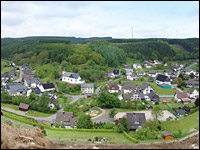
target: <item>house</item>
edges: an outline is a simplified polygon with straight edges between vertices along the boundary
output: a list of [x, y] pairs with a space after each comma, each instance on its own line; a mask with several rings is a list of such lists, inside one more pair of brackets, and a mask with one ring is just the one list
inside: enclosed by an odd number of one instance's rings
[[26, 69], [22, 71], [22, 81], [23, 83], [25, 79], [28, 78], [33, 78], [34, 77], [34, 73], [28, 69]]
[[186, 104], [192, 103], [190, 102], [192, 101], [188, 98], [181, 98], [181, 103]]
[[186, 68], [182, 71], [184, 75], [190, 75], [192, 72], [195, 76], [196, 72], [196, 71], [191, 69]]
[[4, 80], [8, 80], [10, 78], [12, 81], [14, 79], [16, 72], [16, 71], [17, 70], [13, 69], [8, 72], [4, 74], [1, 74], [1, 79]]
[[146, 122], [145, 113], [136, 113], [132, 112], [134, 113], [126, 113], [126, 115], [128, 123], [128, 127], [130, 131], [134, 131], [139, 128], [141, 128], [144, 123]]
[[159, 104], [160, 99], [159, 96], [155, 93], [153, 92], [155, 91], [151, 91], [148, 95], [149, 99], [154, 102], [152, 103], [154, 104]]
[[133, 68], [137, 69], [141, 69], [142, 68], [141, 64], [133, 64]]
[[180, 102], [182, 98], [188, 98], [188, 96], [186, 92], [176, 92], [175, 94], [175, 98], [174, 96], [175, 100], [176, 100]]
[[190, 87], [199, 88], [199, 81], [197, 80], [190, 79], [186, 81], [185, 80], [186, 87]]
[[129, 80], [133, 81], [138, 80], [139, 77], [134, 74], [130, 74], [132, 75], [127, 75], [127, 80]]
[[144, 74], [145, 76], [145, 72], [143, 71], [136, 71], [137, 75], [143, 76]]
[[156, 83], [159, 85], [164, 84], [171, 85], [170, 79], [166, 76], [161, 74], [158, 74], [156, 78]]
[[130, 93], [134, 91], [136, 91], [136, 85], [133, 83], [126, 82], [124, 83], [123, 84], [123, 90], [124, 94]]
[[29, 71], [29, 65], [27, 64], [23, 64], [22, 66], [22, 70], [27, 70], [28, 69]]
[[185, 106], [184, 105], [183, 109], [188, 115], [192, 109], [193, 109], [193, 107]]
[[175, 72], [172, 70], [164, 70], [164, 75], [168, 77], [168, 78], [173, 77], [175, 77]]
[[14, 67], [16, 66], [14, 62], [10, 62], [9, 65], [9, 66]]
[[24, 111], [28, 111], [30, 106], [29, 105], [24, 103], [20, 103], [19, 108], [19, 110]]
[[151, 65], [148, 61], [144, 61], [144, 64], [145, 68], [151, 68], [152, 67], [152, 63]]
[[85, 80], [82, 80], [78, 73], [67, 72], [63, 71], [62, 80], [62, 81], [67, 82], [73, 84], [81, 84], [85, 83]]
[[94, 92], [94, 84], [90, 84], [86, 83], [85, 84], [81, 84], [81, 92], [84, 94], [93, 94]]
[[172, 86], [167, 84], [163, 83], [165, 84], [159, 84], [158, 86], [164, 89], [170, 89], [171, 87]]
[[172, 68], [171, 69], [175, 72], [181, 69], [181, 67], [179, 66], [172, 66]]
[[2, 86], [4, 89], [9, 91], [10, 90], [10, 86], [17, 85], [17, 83], [15, 82], [9, 82], [4, 86]]
[[24, 81], [24, 85], [28, 88], [35, 88], [41, 83], [40, 78], [36, 77], [38, 78], [33, 77], [31, 78], [25, 78]]
[[11, 85], [13, 86], [9, 86], [9, 88], [8, 92], [10, 95], [15, 96], [22, 95], [26, 93], [26, 87], [23, 85]]
[[168, 66], [168, 63], [165, 63], [164, 65], [165, 67]]
[[155, 78], [157, 76], [158, 72], [157, 70], [150, 70], [148, 75], [151, 77]]
[[163, 63], [157, 60], [154, 60], [153, 62], [155, 65], [160, 64], [161, 64]]
[[148, 84], [147, 83], [143, 83], [142, 85], [138, 87], [138, 92], [140, 93], [144, 93], [142, 94], [148, 95], [152, 90], [153, 92], [153, 88]]
[[77, 122], [77, 117], [75, 117], [73, 116], [73, 112], [66, 112], [62, 111], [64, 112], [57, 112], [56, 114], [56, 118], [55, 122], [59, 123], [60, 125], [63, 124], [64, 124], [65, 128], [67, 128], [71, 129], [72, 127], [71, 126], [72, 124]]
[[49, 108], [51, 108], [51, 109], [55, 107], [58, 103], [58, 101], [56, 95], [52, 95], [50, 99]]
[[119, 86], [115, 83], [111, 83], [110, 85], [109, 83], [108, 92], [111, 93], [118, 93], [119, 91]]
[[186, 112], [184, 111], [186, 110], [179, 109], [177, 112], [176, 110], [177, 114], [178, 119], [179, 118], [184, 117]]
[[170, 139], [174, 139], [174, 135], [168, 131], [162, 131], [163, 135], [163, 139], [167, 140]]
[[196, 89], [192, 88], [190, 88], [187, 93], [189, 94], [187, 95], [191, 98], [196, 98], [199, 94], [199, 93]]
[[134, 70], [132, 69], [130, 65], [126, 65], [122, 67], [122, 68], [126, 70], [126, 75], [130, 75], [133, 74]]
[[42, 83], [44, 84], [40, 84], [38, 87], [42, 93], [45, 92], [50, 92], [56, 89], [55, 88], [55, 87], [53, 83]]

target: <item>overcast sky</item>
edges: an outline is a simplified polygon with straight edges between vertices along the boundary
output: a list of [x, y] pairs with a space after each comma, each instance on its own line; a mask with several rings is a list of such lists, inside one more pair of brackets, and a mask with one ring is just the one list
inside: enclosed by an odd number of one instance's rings
[[133, 27], [133, 38], [180, 38], [199, 37], [199, 1], [173, 1], [159, 2], [145, 1], [141, 2], [137, 1], [83, 1], [77, 2], [79, 1], [45, 1], [41, 2], [27, 1], [1, 1], [1, 38], [6, 37], [44, 36], [64, 36], [87, 37], [101, 37], [110, 36], [114, 38], [132, 38], [132, 32], [131, 27]]

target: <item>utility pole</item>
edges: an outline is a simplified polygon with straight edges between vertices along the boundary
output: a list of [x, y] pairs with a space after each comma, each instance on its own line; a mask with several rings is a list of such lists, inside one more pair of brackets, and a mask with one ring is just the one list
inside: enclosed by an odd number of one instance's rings
[[132, 40], [133, 38], [133, 27], [131, 27], [132, 31]]

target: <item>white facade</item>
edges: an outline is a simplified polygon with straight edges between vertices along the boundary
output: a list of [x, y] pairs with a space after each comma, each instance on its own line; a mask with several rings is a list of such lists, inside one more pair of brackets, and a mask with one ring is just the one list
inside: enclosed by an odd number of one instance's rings
[[153, 91], [153, 88], [150, 86], [149, 86], [142, 91], [143, 93], [143, 94], [147, 95], [148, 94], [152, 91]]
[[85, 80], [81, 80], [81, 79], [79, 76], [78, 79], [68, 77], [64, 77], [63, 75], [62, 80], [62, 81], [67, 82], [73, 84], [81, 84], [85, 83]]
[[174, 97], [176, 101], [177, 100], [179, 102], [182, 100], [178, 98], [177, 95], [177, 93]]
[[41, 91], [43, 94], [43, 92], [47, 92], [55, 90], [55, 88], [43, 89], [45, 88], [41, 85], [43, 84], [39, 85], [38, 87]]
[[146, 64], [145, 65], [146, 68], [151, 68], [153, 66]]
[[156, 84], [166, 84], [171, 85], [171, 84], [170, 80], [169, 82], [164, 82], [156, 80]]
[[193, 94], [188, 93], [188, 96], [191, 98], [196, 98], [199, 94], [199, 93], [196, 89], [191, 93]]
[[27, 92], [27, 97], [30, 96], [30, 95], [32, 91], [32, 89], [29, 89]]
[[90, 94], [94, 93], [94, 88], [90, 88], [82, 87], [81, 90], [83, 94]]
[[133, 75], [127, 75], [127, 80], [129, 80], [133, 81], [138, 79], [138, 77]]
[[109, 88], [108, 92], [111, 93], [118, 93], [120, 91], [118, 90], [112, 89], [111, 91]]
[[141, 69], [143, 67], [139, 64], [133, 64], [133, 68], [137, 69]]
[[148, 74], [149, 76], [155, 78], [156, 77], [158, 73], [154, 73], [156, 74]]

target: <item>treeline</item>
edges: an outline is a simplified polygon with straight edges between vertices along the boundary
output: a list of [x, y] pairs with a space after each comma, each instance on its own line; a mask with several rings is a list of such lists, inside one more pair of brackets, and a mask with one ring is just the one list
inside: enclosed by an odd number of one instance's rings
[[124, 50], [127, 56], [128, 57], [129, 57], [136, 60], [140, 60], [142, 61], [151, 59], [152, 60], [158, 59], [159, 60], [163, 60], [164, 57], [169, 57], [169, 58], [176, 55], [176, 54], [174, 50], [170, 48], [169, 44], [167, 42], [159, 41], [148, 41], [146, 42], [129, 43], [125, 44], [118, 44], [118, 47]]

